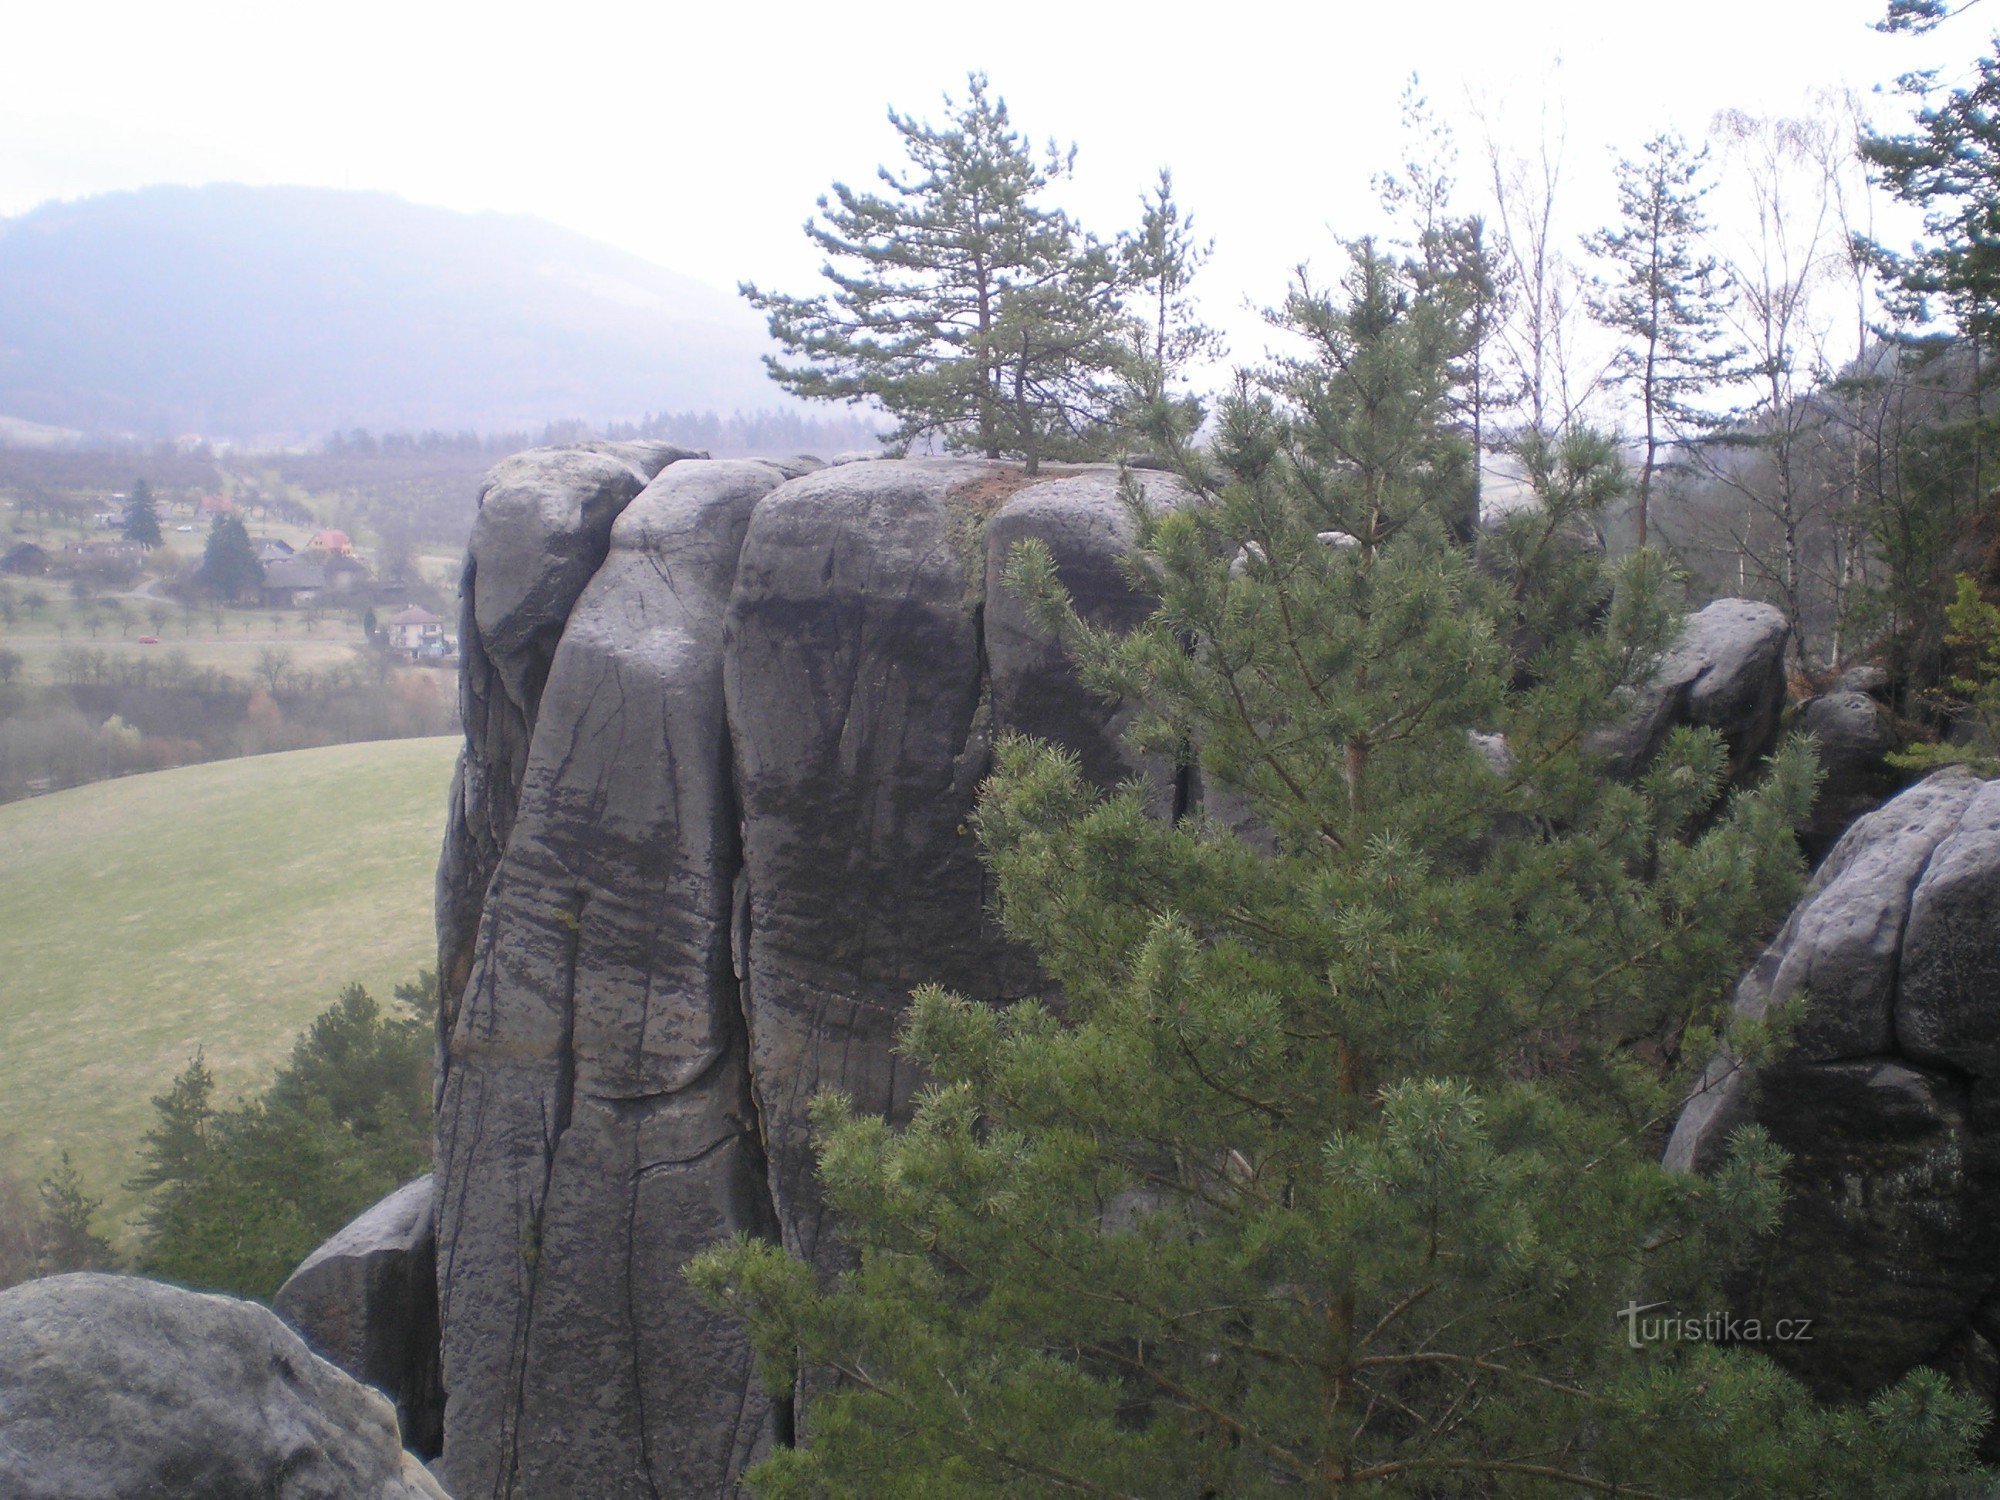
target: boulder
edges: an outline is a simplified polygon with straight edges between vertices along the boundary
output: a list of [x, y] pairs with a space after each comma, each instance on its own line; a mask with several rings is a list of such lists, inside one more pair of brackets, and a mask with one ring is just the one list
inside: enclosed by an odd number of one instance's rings
[[1843, 690], [1808, 699], [1797, 707], [1796, 728], [1811, 735], [1817, 744], [1822, 780], [1808, 823], [1799, 836], [1810, 862], [1819, 862], [1856, 819], [1881, 804], [1907, 781], [1907, 774], [1890, 765], [1885, 757], [1900, 745], [1889, 713], [1877, 700], [1864, 691]]
[[[1012, 466], [954, 459], [882, 460], [817, 467], [681, 459], [618, 508], [591, 576], [575, 592], [500, 570], [505, 599], [534, 598], [532, 630], [484, 598], [487, 557], [550, 549], [548, 516], [586, 513], [602, 459], [539, 461], [528, 477], [572, 498], [488, 502], [469, 575], [468, 618], [526, 663], [547, 656], [541, 675], [467, 653], [464, 671], [507, 709], [498, 734], [469, 723], [464, 782], [512, 790], [509, 816], [489, 819], [491, 861], [447, 858], [440, 877], [440, 942], [447, 953], [477, 911], [459, 1001], [447, 1003], [436, 1166], [447, 1483], [464, 1494], [727, 1495], [756, 1456], [793, 1433], [794, 1412], [761, 1392], [741, 1327], [691, 1298], [680, 1271], [698, 1250], [740, 1233], [773, 1238], [831, 1267], [841, 1254], [823, 1229], [807, 1107], [822, 1088], [844, 1089], [861, 1108], [901, 1117], [919, 1081], [893, 1045], [911, 989], [932, 980], [996, 1003], [1047, 990], [1032, 960], [998, 932], [969, 820], [995, 732], [1031, 732], [1070, 747], [1101, 786], [1140, 776], [1164, 812], [1186, 799], [1172, 768], [1140, 763], [1121, 742], [1128, 714], [1085, 693], [1000, 580], [1008, 550], [1024, 538], [1044, 541], [1087, 617], [1117, 626], [1143, 612], [1116, 565], [1132, 535], [1116, 469], [1053, 467], [1033, 482]], [[1152, 473], [1145, 493], [1170, 504], [1176, 482]]]
[[428, 1459], [442, 1451], [443, 1394], [440, 1382], [433, 1179], [427, 1175], [398, 1189], [327, 1240], [292, 1273], [273, 1299], [273, 1308], [320, 1355], [354, 1377], [383, 1391], [395, 1403], [404, 1446]]
[[2000, 786], [1954, 769], [1933, 775], [1854, 823], [1825, 860], [1787, 924], [1737, 987], [1736, 1008], [1753, 1018], [1790, 1001], [1802, 1005], [1792, 1045], [1754, 1076], [1727, 1056], [1716, 1059], [1674, 1129], [1665, 1160], [1676, 1169], [1706, 1171], [1719, 1163], [1736, 1128], [1757, 1122], [1792, 1156], [1782, 1225], [1729, 1287], [1738, 1311], [1753, 1317], [1814, 1319], [1812, 1342], [1773, 1345], [1769, 1351], [1826, 1396], [1861, 1397], [1960, 1342], [1995, 1286], [1997, 1267], [1987, 1248], [2000, 1230], [2000, 987], [1994, 936], [2000, 929]]
[[1645, 688], [1637, 692], [1619, 724], [1598, 734], [1595, 744], [1608, 755], [1613, 776], [1633, 777], [1655, 757], [1674, 728], [1687, 725], [1718, 730], [1729, 748], [1731, 777], [1742, 777], [1774, 746], [1785, 701], [1785, 664], [1790, 631], [1780, 610], [1747, 599], [1719, 599], [1688, 617], [1680, 637]]
[[89, 1273], [53, 1277], [0, 1292], [0, 1494], [19, 1500], [445, 1500], [445, 1491], [398, 1442], [395, 1415], [385, 1398], [318, 1357], [270, 1311], [251, 1302], [196, 1293], [136, 1278]]

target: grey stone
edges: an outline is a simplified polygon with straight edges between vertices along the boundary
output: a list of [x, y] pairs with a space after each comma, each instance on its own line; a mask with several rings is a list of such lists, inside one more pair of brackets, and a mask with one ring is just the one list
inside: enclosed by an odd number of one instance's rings
[[[1056, 559], [1058, 576], [1085, 621], [1102, 628], [1129, 629], [1144, 619], [1152, 607], [1150, 598], [1134, 589], [1124, 570], [1136, 537], [1117, 473], [1097, 469], [1032, 484], [1003, 499], [985, 527], [983, 629], [993, 713], [997, 728], [1062, 744], [1077, 752], [1084, 776], [1105, 789], [1139, 776], [1148, 781], [1152, 808], [1170, 818], [1186, 810], [1186, 793], [1172, 763], [1141, 763], [1123, 742], [1134, 710], [1103, 699], [1080, 683], [1063, 646], [1031, 622], [1025, 605], [1004, 583], [1003, 574], [1014, 548], [1027, 540], [1041, 541]], [[1188, 494], [1178, 480], [1160, 472], [1135, 475], [1147, 504], [1160, 508], [1184, 502]]]
[[752, 1038], [752, 1070], [770, 1163], [771, 1186], [788, 1246], [811, 1258], [818, 1250], [823, 1219], [806, 1110], [822, 1090], [843, 1090], [863, 1112], [902, 1115], [918, 1080], [894, 1052], [895, 1031], [914, 986], [939, 981], [976, 998], [1003, 999], [1034, 988], [1033, 967], [1004, 943], [986, 912], [986, 885], [969, 822], [991, 744], [979, 611], [986, 558], [977, 523], [1014, 471], [962, 460], [908, 460], [833, 467], [788, 484], [760, 504], [746, 540], [728, 617], [725, 680], [743, 823], [744, 890], [738, 951]]
[[747, 1072], [745, 1024], [731, 963], [730, 932], [739, 839], [722, 690], [723, 616], [752, 509], [783, 477], [773, 465], [700, 461], [671, 466], [617, 517], [602, 564], [569, 612], [541, 699], [514, 824], [487, 894], [470, 979], [452, 1028], [438, 1127], [440, 1299], [447, 1401], [444, 1469], [462, 1493], [632, 1495], [726, 1493], [772, 1435], [772, 1419], [739, 1328], [694, 1301], [679, 1273], [690, 1254], [739, 1232], [776, 1234]]
[[1835, 683], [1835, 693], [1857, 692], [1878, 696], [1887, 693], [1891, 686], [1891, 678], [1887, 669], [1879, 664], [1863, 663], [1848, 668], [1840, 674]]
[[485, 476], [461, 582], [460, 697], [466, 740], [452, 783], [436, 888], [441, 1008], [439, 1090], [448, 1078], [448, 1035], [469, 971], [485, 893], [511, 831], [533, 727], [550, 663], [571, 609], [604, 558], [613, 521], [645, 484], [672, 462], [699, 456], [664, 443], [640, 443], [532, 450], [505, 460]]
[[1764, 1320], [1812, 1318], [1812, 1342], [1770, 1346], [1768, 1351], [1826, 1397], [1865, 1398], [1925, 1360], [1967, 1322], [1994, 1280], [1988, 1247], [1997, 1227], [1990, 1189], [1975, 1164], [1980, 1132], [1963, 1084], [1955, 1079], [1892, 1060], [1803, 1064], [1760, 1080], [1756, 1118], [1791, 1157], [1781, 1226], [1730, 1280], [1733, 1307]]
[[2000, 1079], [2000, 782], [1987, 782], [1972, 797], [1949, 836], [1939, 844], [1911, 898], [1895, 1012], [1896, 1036], [1906, 1056], [1983, 1079]]
[[1957, 1336], [1992, 1289], [1996, 1271], [1986, 1247], [2000, 1230], [2000, 1130], [1994, 1079], [2000, 1000], [1992, 959], [2000, 893], [2000, 786], [1952, 769], [1930, 777], [1854, 823], [1821, 866], [1791, 918], [1738, 986], [1735, 1007], [1753, 1018], [1791, 1001], [1801, 1008], [1790, 1046], [1753, 1075], [1726, 1055], [1713, 1061], [1675, 1127], [1664, 1159], [1675, 1170], [1710, 1171], [1720, 1162], [1736, 1129], [1756, 1122], [1792, 1157], [1781, 1225], [1730, 1285], [1737, 1311], [1765, 1319], [1811, 1317], [1813, 1341], [1768, 1350], [1825, 1396], [1862, 1397], [1897, 1377]]
[[351, 1222], [307, 1257], [277, 1292], [272, 1307], [316, 1352], [356, 1378], [383, 1391], [395, 1403], [404, 1446], [426, 1458], [436, 1457], [442, 1445], [443, 1395], [440, 1381], [433, 1179], [427, 1175], [400, 1188]]
[[1809, 699], [1799, 706], [1795, 725], [1815, 739], [1823, 778], [1807, 825], [1801, 832], [1801, 842], [1810, 860], [1818, 862], [1856, 819], [1881, 804], [1908, 780], [1907, 774], [1890, 765], [1885, 756], [1899, 746], [1889, 712], [1873, 698], [1861, 691], [1840, 691]]
[[1608, 756], [1611, 775], [1634, 777], [1655, 757], [1673, 730], [1684, 725], [1711, 728], [1720, 733], [1729, 748], [1731, 776], [1740, 778], [1773, 747], [1785, 698], [1785, 661], [1790, 631], [1781, 612], [1768, 605], [1741, 599], [1719, 599], [1688, 617], [1680, 637], [1645, 688], [1637, 692], [1619, 724], [1596, 735], [1594, 744]]
[[398, 1441], [395, 1415], [385, 1399], [316, 1355], [270, 1311], [254, 1303], [200, 1294], [136, 1278], [94, 1274], [60, 1275], [0, 1292], [0, 1492], [13, 1500], [444, 1500], [446, 1492]]

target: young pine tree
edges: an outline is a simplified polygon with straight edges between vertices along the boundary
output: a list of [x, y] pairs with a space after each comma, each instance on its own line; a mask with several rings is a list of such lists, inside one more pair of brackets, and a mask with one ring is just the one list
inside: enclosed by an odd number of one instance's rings
[[755, 1476], [764, 1495], [1433, 1496], [1942, 1494], [1968, 1461], [1969, 1409], [1937, 1379], [1914, 1377], [1866, 1411], [1827, 1412], [1755, 1352], [1630, 1343], [1619, 1311], [1635, 1302], [1718, 1308], [1711, 1274], [1774, 1214], [1779, 1154], [1751, 1131], [1717, 1179], [1674, 1177], [1658, 1165], [1660, 1138], [1723, 1018], [1726, 987], [1797, 883], [1792, 827], [1810, 801], [1815, 769], [1801, 746], [1786, 747], [1754, 790], [1722, 796], [1724, 749], [1712, 734], [1682, 730], [1636, 785], [1606, 778], [1591, 738], [1657, 663], [1676, 625], [1654, 553], [1611, 564], [1577, 538], [1621, 486], [1612, 445], [1581, 432], [1528, 456], [1542, 504], [1507, 517], [1474, 554], [1450, 539], [1467, 456], [1449, 421], [1455, 310], [1363, 243], [1337, 296], [1301, 287], [1278, 318], [1309, 349], [1227, 403], [1195, 502], [1161, 515], [1133, 505], [1152, 619], [1124, 637], [1089, 629], [1068, 605], [1047, 552], [1024, 547], [1009, 574], [1100, 691], [1145, 705], [1138, 744], [1165, 756], [1193, 744], [1217, 819], [1158, 822], [1137, 787], [1101, 794], [1062, 751], [1022, 740], [1003, 745], [977, 819], [1007, 930], [1036, 950], [1062, 1001], [992, 1009], [931, 989], [917, 995], [902, 1045], [931, 1081], [903, 1129], [823, 1101], [821, 1174], [857, 1264], [825, 1280], [770, 1245], [745, 1242], [705, 1257], [691, 1274], [707, 1295], [746, 1314], [773, 1386], [812, 1372], [806, 1446], [777, 1453]]
[[1174, 197], [1171, 171], [1161, 170], [1154, 190], [1143, 199], [1140, 227], [1120, 245], [1126, 281], [1131, 289], [1132, 313], [1123, 378], [1125, 386], [1123, 421], [1132, 434], [1149, 441], [1168, 454], [1185, 452], [1205, 416], [1202, 402], [1182, 386], [1192, 366], [1223, 354], [1222, 335], [1201, 321], [1189, 294], [1193, 280], [1212, 252], [1212, 242], [1197, 239], [1193, 220]]
[[1646, 142], [1638, 159], [1624, 158], [1617, 164], [1620, 222], [1586, 236], [1585, 245], [1602, 270], [1586, 302], [1594, 318], [1622, 340], [1610, 372], [1613, 383], [1625, 387], [1639, 408], [1644, 444], [1635, 499], [1637, 545], [1647, 545], [1649, 509], [1664, 443], [1705, 423], [1697, 398], [1724, 380], [1733, 360], [1722, 329], [1729, 284], [1717, 259], [1702, 247], [1708, 227], [1700, 202], [1710, 188], [1704, 179], [1707, 151], [1692, 151], [1679, 136], [1667, 132]]
[[116, 1257], [108, 1240], [91, 1228], [93, 1219], [102, 1206], [102, 1200], [88, 1195], [66, 1149], [61, 1155], [59, 1165], [38, 1184], [41, 1207], [36, 1236], [36, 1268], [39, 1274], [111, 1269], [116, 1265]]
[[1123, 305], [1127, 284], [1122, 256], [1043, 201], [1048, 189], [1071, 172], [1076, 150], [1038, 152], [1011, 125], [1005, 101], [990, 95], [985, 74], [973, 73], [965, 99], [943, 127], [889, 112], [909, 161], [902, 170], [877, 169], [885, 193], [867, 193], [837, 182], [805, 232], [826, 257], [827, 292], [801, 298], [743, 285], [740, 291], [768, 317], [771, 334], [797, 364], [767, 357], [770, 374], [786, 390], [805, 399], [876, 402], [899, 422], [890, 440], [904, 445], [933, 438], [956, 450], [1023, 458], [1031, 474], [1041, 460], [1087, 452], [1115, 413], [1127, 328]]
[[1456, 539], [1470, 543], [1476, 531], [1482, 505], [1482, 470], [1495, 436], [1492, 412], [1510, 399], [1494, 369], [1495, 342], [1508, 310], [1508, 280], [1505, 251], [1482, 216], [1460, 211], [1455, 203], [1458, 148], [1450, 126], [1438, 117], [1412, 74], [1400, 103], [1406, 156], [1400, 168], [1378, 174], [1373, 181], [1384, 212], [1397, 227], [1398, 249], [1408, 258], [1407, 272], [1421, 293], [1436, 300], [1440, 310], [1455, 309], [1459, 344], [1450, 364], [1456, 430], [1468, 441], [1469, 455], [1464, 503], [1449, 519]]
[[[149, 1192], [141, 1260], [145, 1272], [192, 1285], [270, 1297], [307, 1253], [362, 1209], [424, 1170], [429, 1151], [431, 1029], [416, 1015], [386, 1012], [360, 985], [349, 985], [332, 1007], [317, 1016], [295, 1046], [290, 1060], [261, 1095], [230, 1107], [215, 1107], [213, 1077], [199, 1053], [167, 1092], [154, 1098], [157, 1121], [144, 1140], [144, 1166], [131, 1185]], [[398, 986], [398, 999], [434, 998], [434, 979], [427, 974], [414, 986]]]

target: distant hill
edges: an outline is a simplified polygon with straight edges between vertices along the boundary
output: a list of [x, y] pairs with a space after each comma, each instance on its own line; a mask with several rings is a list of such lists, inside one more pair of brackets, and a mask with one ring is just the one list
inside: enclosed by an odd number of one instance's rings
[[294, 441], [342, 428], [517, 430], [560, 419], [625, 420], [653, 411], [775, 407], [785, 404], [758, 364], [766, 343], [758, 318], [735, 297], [536, 218], [425, 208], [388, 195], [303, 187], [158, 187], [45, 206], [0, 224], [0, 418], [94, 433]]

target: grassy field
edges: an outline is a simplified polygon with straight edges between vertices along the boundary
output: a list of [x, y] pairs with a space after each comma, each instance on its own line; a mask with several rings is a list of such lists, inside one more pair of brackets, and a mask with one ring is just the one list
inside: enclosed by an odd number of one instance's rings
[[138, 1198], [123, 1187], [152, 1114], [150, 1103], [200, 1046], [226, 1097], [260, 1084], [289, 1053], [295, 1034], [352, 979], [386, 1001], [395, 982], [434, 962], [432, 883], [456, 738], [368, 743], [234, 760], [120, 779], [0, 807], [0, 1101], [0, 1162], [35, 1181], [66, 1145], [113, 1227], [127, 1228]]

